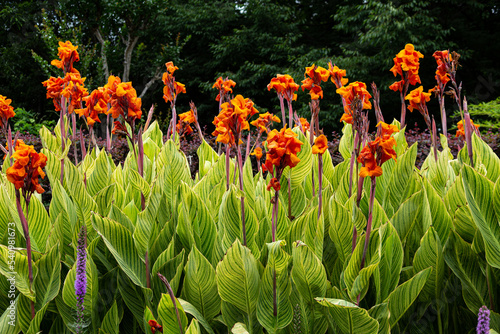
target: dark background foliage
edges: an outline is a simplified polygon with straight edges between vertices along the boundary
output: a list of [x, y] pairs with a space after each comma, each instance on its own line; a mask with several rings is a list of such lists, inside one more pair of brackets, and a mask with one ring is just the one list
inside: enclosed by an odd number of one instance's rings
[[[500, 51], [500, 19], [498, 2], [491, 0], [472, 1], [438, 0], [371, 1], [267, 0], [227, 1], [178, 0], [118, 1], [107, 0], [59, 1], [32, 1], [2, 0], [0, 11], [0, 93], [13, 100], [13, 105], [32, 112], [39, 122], [57, 119], [52, 103], [45, 98], [45, 90], [41, 83], [51, 75], [61, 75], [49, 62], [57, 56], [57, 40], [70, 40], [79, 47], [81, 61], [75, 65], [86, 79], [89, 91], [105, 84], [107, 74], [114, 74], [131, 81], [143, 99], [143, 109], [148, 110], [152, 103], [157, 105], [155, 116], [165, 130], [170, 114], [169, 106], [163, 101], [161, 76], [165, 62], [172, 60], [180, 68], [175, 78], [186, 85], [187, 93], [178, 98], [178, 112], [188, 111], [188, 101], [194, 101], [198, 108], [202, 124], [209, 124], [217, 112], [216, 93], [211, 87], [217, 76], [227, 76], [237, 82], [234, 92], [254, 100], [260, 111], [279, 112], [279, 105], [275, 93], [267, 91], [266, 86], [277, 73], [289, 73], [299, 83], [303, 78], [304, 68], [313, 64], [326, 66], [329, 60], [346, 69], [350, 81], [375, 82], [381, 90], [381, 103], [386, 119], [399, 118], [400, 105], [399, 96], [387, 88], [395, 79], [390, 71], [393, 56], [409, 42], [426, 56], [421, 61], [421, 78], [425, 89], [433, 88], [436, 64], [431, 54], [436, 50], [450, 49], [462, 54], [458, 78], [470, 103], [488, 102], [500, 95], [500, 67], [496, 58]], [[341, 105], [332, 82], [323, 83], [326, 97], [321, 102], [321, 125], [327, 134], [340, 129]], [[301, 115], [308, 116], [308, 96], [300, 91], [298, 100], [294, 105]], [[418, 123], [423, 128], [420, 114], [408, 114], [408, 124]], [[431, 100], [430, 110], [439, 120], [437, 103]], [[454, 102], [450, 99], [446, 101], [449, 115], [453, 114]]]

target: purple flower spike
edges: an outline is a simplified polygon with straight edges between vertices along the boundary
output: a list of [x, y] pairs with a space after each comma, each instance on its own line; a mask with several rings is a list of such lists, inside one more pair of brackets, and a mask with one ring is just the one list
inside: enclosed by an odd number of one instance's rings
[[87, 226], [83, 225], [80, 230], [78, 239], [76, 268], [75, 291], [77, 302], [76, 308], [77, 310], [77, 321], [76, 332], [77, 334], [82, 333], [83, 324], [84, 320], [84, 299], [86, 292], [87, 279], [86, 276], [86, 227]]
[[490, 320], [490, 313], [489, 309], [485, 306], [483, 306], [479, 309], [477, 329], [476, 327], [477, 334], [488, 334], [490, 330], [489, 322]]

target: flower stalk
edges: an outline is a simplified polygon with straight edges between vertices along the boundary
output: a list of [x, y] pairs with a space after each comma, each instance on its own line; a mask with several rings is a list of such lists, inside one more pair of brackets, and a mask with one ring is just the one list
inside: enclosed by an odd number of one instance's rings
[[76, 276], [74, 285], [77, 302], [76, 306], [77, 316], [76, 333], [78, 334], [83, 333], [84, 321], [84, 300], [86, 293], [87, 278], [86, 275], [86, 253], [87, 233], [86, 226], [84, 223], [81, 227], [78, 238], [77, 252], [76, 271]]
[[157, 275], [167, 288], [167, 291], [171, 300], [173, 304], [178, 324], [180, 332], [182, 334], [184, 333], [180, 316], [175, 296], [171, 287], [167, 279], [160, 273], [157, 274]]

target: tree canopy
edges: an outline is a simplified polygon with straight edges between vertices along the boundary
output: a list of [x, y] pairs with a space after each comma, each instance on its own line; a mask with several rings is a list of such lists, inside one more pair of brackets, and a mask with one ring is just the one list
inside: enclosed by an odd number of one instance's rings
[[[500, 42], [497, 32], [500, 28], [499, 6], [496, 1], [417, 0], [389, 1], [252, 0], [244, 1], [163, 0], [133, 1], [94, 0], [72, 1], [20, 1], [4, 0], [0, 15], [0, 93], [12, 99], [14, 106], [32, 110], [42, 119], [56, 116], [51, 102], [45, 98], [45, 90], [41, 82], [58, 71], [49, 62], [56, 57], [58, 40], [70, 40], [79, 47], [81, 62], [76, 65], [86, 80], [89, 91], [103, 85], [110, 74], [119, 75], [124, 81], [131, 81], [143, 99], [143, 108], [148, 109], [151, 104], [157, 104], [156, 116], [163, 125], [169, 113], [169, 106], [163, 101], [161, 76], [165, 62], [172, 60], [179, 68], [175, 78], [186, 85], [187, 93], [179, 96], [178, 109], [185, 112], [191, 99], [198, 106], [202, 124], [209, 124], [217, 112], [216, 93], [211, 87], [217, 76], [227, 76], [236, 82], [235, 93], [251, 98], [261, 111], [278, 112], [279, 104], [275, 94], [265, 89], [270, 79], [279, 73], [292, 75], [297, 83], [304, 79], [304, 68], [313, 64], [324, 66], [330, 61], [346, 70], [349, 81], [375, 82], [382, 92], [382, 110], [388, 118], [399, 117], [399, 96], [387, 88], [395, 80], [391, 72], [392, 58], [409, 42], [424, 55], [420, 68], [423, 87], [429, 89], [435, 85], [434, 74], [436, 65], [431, 53], [448, 48], [461, 54], [461, 67], [458, 74], [469, 102], [483, 102], [496, 98], [500, 92], [500, 68], [497, 64]], [[327, 133], [340, 127], [341, 104], [333, 83], [325, 86], [325, 96], [321, 103], [321, 125]], [[309, 97], [301, 93], [295, 107], [301, 115], [307, 116]], [[408, 123], [418, 119], [415, 114]]]

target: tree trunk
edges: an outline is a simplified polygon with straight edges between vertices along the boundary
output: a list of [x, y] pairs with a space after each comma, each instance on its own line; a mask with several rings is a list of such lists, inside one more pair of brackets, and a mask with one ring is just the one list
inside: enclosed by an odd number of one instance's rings
[[125, 41], [124, 61], [123, 60], [124, 70], [122, 80], [122, 82], [127, 82], [129, 81], [129, 77], [131, 62], [132, 54], [136, 44], [139, 38], [138, 36], [132, 37], [128, 32], [126, 43]]

